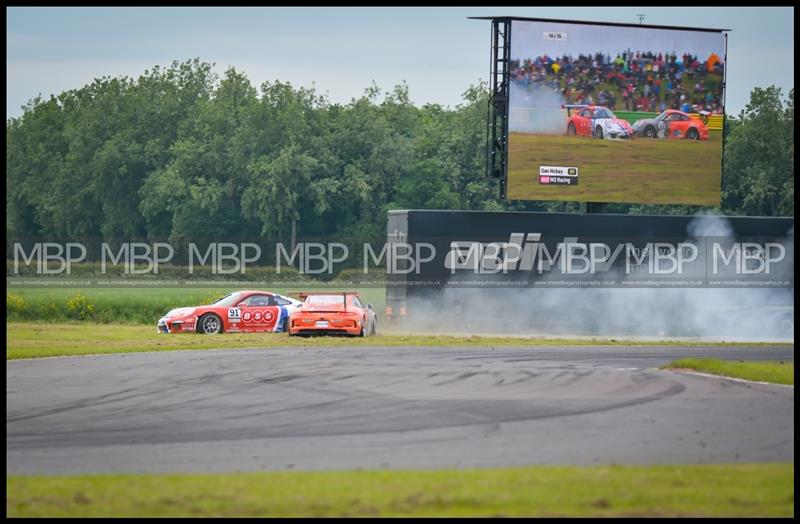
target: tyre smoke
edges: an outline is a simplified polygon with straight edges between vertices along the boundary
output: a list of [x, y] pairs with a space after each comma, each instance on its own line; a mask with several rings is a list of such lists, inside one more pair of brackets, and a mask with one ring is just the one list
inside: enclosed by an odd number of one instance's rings
[[547, 87], [532, 84], [526, 87], [512, 81], [510, 88], [509, 132], [518, 132], [555, 135], [562, 135], [566, 133], [567, 119], [567, 112], [562, 106], [565, 102], [563, 97], [559, 92]]
[[[409, 316], [405, 321], [408, 328], [417, 331], [441, 332], [461, 334], [483, 333], [549, 336], [577, 335], [582, 336], [690, 337], [718, 341], [758, 341], [793, 340], [793, 288], [580, 288], [448, 288], [410, 299], [408, 303]], [[687, 225], [687, 238], [710, 237], [731, 237], [734, 231], [725, 218], [700, 215]], [[782, 265], [785, 279], [791, 281], [793, 268], [793, 228], [784, 242], [787, 263]]]

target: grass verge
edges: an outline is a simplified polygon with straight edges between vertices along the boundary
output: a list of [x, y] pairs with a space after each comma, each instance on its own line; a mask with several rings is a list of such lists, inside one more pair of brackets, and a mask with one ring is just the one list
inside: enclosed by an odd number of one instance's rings
[[264, 333], [226, 334], [215, 336], [192, 334], [166, 335], [158, 334], [154, 325], [148, 326], [133, 324], [96, 324], [83, 322], [63, 323], [25, 322], [7, 322], [7, 360], [30, 358], [140, 352], [232, 348], [306, 347], [413, 346], [528, 346], [555, 345], [569, 346], [592, 345], [703, 345], [733, 345], [726, 343], [690, 343], [678, 341], [658, 342], [647, 342], [611, 339], [575, 339], [473, 336], [383, 334], [373, 337], [358, 338], [328, 337], [298, 338], [284, 334]]
[[223, 474], [146, 474], [55, 476], [7, 476], [7, 516], [133, 517], [140, 516], [668, 516], [793, 516], [793, 464], [767, 464], [567, 467], [557, 466], [469, 470], [393, 471], [267, 472]]
[[736, 362], [713, 359], [685, 358], [674, 361], [662, 368], [682, 370], [689, 370], [723, 376], [763, 382], [790, 385], [794, 385], [794, 362], [748, 362], [740, 361]]
[[[712, 132], [708, 141], [635, 139], [631, 140], [600, 140], [589, 137], [582, 137], [511, 132], [508, 139], [508, 198], [514, 200], [576, 200], [610, 202], [629, 202], [698, 204], [712, 206], [719, 205], [720, 160], [722, 152], [721, 132]], [[539, 182], [539, 169], [541, 165], [562, 166], [574, 166], [579, 168], [579, 184], [566, 187], [559, 185], [543, 184]], [[566, 132], [566, 121], [562, 132]]]
[[[41, 321], [58, 322], [81, 320], [104, 324], [121, 323], [136, 323], [151, 326], [169, 310], [177, 307], [209, 304], [230, 292], [248, 288], [241, 288], [232, 283], [230, 287], [210, 288], [195, 287], [115, 288], [46, 287], [42, 288], [29, 288], [21, 287], [7, 288], [6, 314], [7, 322]], [[377, 311], [383, 311], [385, 300], [385, 289], [375, 287], [357, 288], [364, 302], [373, 303]], [[298, 285], [291, 287], [265, 287], [269, 291], [283, 294], [300, 290], [323, 290], [331, 289]], [[344, 286], [349, 290], [354, 286]]]

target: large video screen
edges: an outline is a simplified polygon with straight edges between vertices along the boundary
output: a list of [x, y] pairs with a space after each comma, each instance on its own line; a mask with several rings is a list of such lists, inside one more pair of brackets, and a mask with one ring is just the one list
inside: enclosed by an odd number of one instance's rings
[[515, 20], [511, 21], [508, 138], [507, 198], [518, 200], [546, 200], [672, 204], [719, 205], [722, 166], [726, 37], [722, 30], [699, 30]]

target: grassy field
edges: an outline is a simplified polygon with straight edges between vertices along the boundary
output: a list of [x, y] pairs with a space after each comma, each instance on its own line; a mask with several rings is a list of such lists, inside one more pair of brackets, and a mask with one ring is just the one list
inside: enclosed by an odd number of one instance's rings
[[770, 516], [791, 517], [794, 513], [794, 464], [739, 464], [731, 465], [633, 466], [568, 467], [556, 466], [471, 470], [395, 471], [273, 472], [218, 474], [35, 476], [7, 476], [7, 517], [67, 516], [71, 517], [228, 516], [605, 516]]
[[156, 333], [155, 325], [117, 324], [100, 324], [85, 322], [57, 323], [41, 322], [7, 322], [7, 359], [36, 358], [60, 356], [106, 354], [155, 351], [191, 350], [229, 348], [313, 347], [406, 346], [524, 346], [557, 345], [561, 346], [602, 345], [620, 346], [643, 345], [737, 345], [729, 343], [690, 342], [682, 341], [648, 341], [590, 338], [569, 339], [565, 338], [504, 337], [492, 336], [454, 336], [434, 334], [409, 335], [401, 327], [383, 326], [378, 336], [361, 338], [329, 337], [300, 338], [278, 333], [255, 333], [227, 334], [211, 336], [196, 334], [165, 335]]
[[[177, 307], [208, 304], [230, 292], [245, 289], [234, 286], [222, 288], [181, 287], [177, 288], [34, 288], [27, 287], [7, 288], [7, 321], [44, 320], [54, 321], [77, 320], [92, 320], [103, 323], [117, 322], [153, 324], [170, 309]], [[373, 304], [377, 311], [382, 312], [385, 304], [385, 288], [359, 288], [362, 300]], [[309, 291], [314, 289], [296, 286], [291, 288], [269, 288], [265, 290], [283, 294], [303, 290]], [[76, 294], [84, 298], [75, 301]]]
[[[657, 204], [686, 204], [719, 205], [722, 140], [720, 131], [710, 131], [709, 141], [636, 139], [623, 141], [594, 139], [589, 137], [538, 135], [513, 132], [509, 138], [508, 199], [559, 200], [581, 200], [603, 202], [637, 202]], [[579, 167], [579, 184], [574, 186], [540, 185], [538, 180], [539, 165]]]
[[794, 362], [735, 362], [712, 359], [685, 358], [674, 361], [663, 368], [689, 370], [718, 375], [756, 381], [790, 385], [794, 385]]

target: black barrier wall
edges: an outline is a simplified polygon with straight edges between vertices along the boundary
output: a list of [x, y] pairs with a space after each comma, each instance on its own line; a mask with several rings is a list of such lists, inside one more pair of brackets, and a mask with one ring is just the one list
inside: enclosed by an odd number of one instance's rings
[[[793, 218], [689, 216], [655, 216], [501, 212], [406, 210], [388, 212], [387, 241], [434, 246], [422, 254], [436, 253], [430, 261], [388, 276], [386, 315], [391, 318], [436, 317], [444, 307], [446, 324], [462, 325], [468, 309], [470, 323], [486, 320], [490, 328], [507, 330], [507, 319], [516, 319], [517, 328], [533, 326], [532, 317], [549, 318], [541, 312], [545, 297], [552, 305], [552, 311], [574, 330], [584, 332], [604, 323], [585, 310], [574, 323], [567, 320], [576, 300], [582, 306], [613, 307], [617, 301], [646, 303], [649, 316], [671, 318], [671, 327], [685, 327], [692, 322], [674, 320], [681, 308], [689, 316], [696, 309], [726, 307], [720, 314], [741, 324], [767, 324], [783, 333], [793, 330]], [[602, 255], [592, 271], [565, 271], [556, 261], [542, 272], [540, 264], [553, 258], [567, 242], [585, 246], [609, 246], [617, 255], [603, 266]], [[660, 264], [648, 265], [647, 252], [666, 250]], [[747, 309], [773, 307], [780, 308], [766, 317]], [[766, 246], [768, 252], [759, 259], [746, 250]], [[620, 330], [642, 322], [619, 319]], [[486, 267], [485, 261], [497, 258], [502, 264]], [[499, 251], [487, 256], [493, 243], [500, 246]], [[577, 257], [584, 269], [588, 266], [585, 257]], [[735, 307], [746, 308], [734, 314], [729, 309]], [[679, 250], [669, 255], [670, 246], [676, 246]], [[675, 262], [687, 262], [677, 271]], [[650, 309], [661, 303], [661, 310]], [[682, 248], [688, 253], [681, 259]]]

